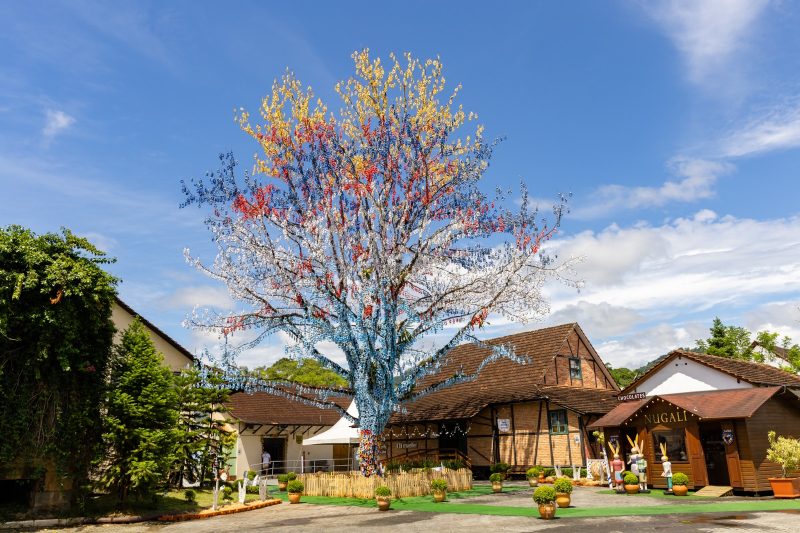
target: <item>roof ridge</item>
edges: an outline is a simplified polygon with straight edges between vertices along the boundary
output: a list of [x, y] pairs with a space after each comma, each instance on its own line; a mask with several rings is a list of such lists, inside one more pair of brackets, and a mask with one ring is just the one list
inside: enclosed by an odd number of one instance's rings
[[669, 353], [675, 352], [712, 358], [720, 361], [729, 362], [740, 363], [755, 366], [753, 367], [763, 368], [797, 377], [795, 374], [786, 371], [768, 364], [756, 361], [731, 358], [692, 350], [676, 349]]

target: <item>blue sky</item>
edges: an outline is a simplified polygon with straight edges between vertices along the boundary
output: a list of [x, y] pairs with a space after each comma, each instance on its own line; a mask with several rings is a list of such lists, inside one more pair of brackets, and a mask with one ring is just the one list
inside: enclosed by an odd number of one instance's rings
[[[277, 76], [289, 67], [323, 99], [334, 105], [333, 85], [352, 73], [351, 52], [368, 46], [374, 55], [408, 51], [420, 57], [441, 56], [448, 81], [462, 84], [461, 102], [479, 115], [489, 137], [505, 136], [486, 178], [488, 184], [516, 188], [522, 179], [544, 206], [560, 193], [572, 192], [571, 212], [555, 245], [561, 258], [582, 257], [575, 274], [586, 282], [582, 291], [556, 285], [548, 287], [552, 313], [544, 324], [578, 320], [602, 356], [616, 366], [639, 364], [705, 335], [713, 317], [752, 329], [775, 329], [800, 339], [800, 216], [798, 212], [800, 151], [800, 9], [795, 3], [753, 0], [655, 2], [409, 2], [376, 4], [372, 2], [68, 2], [0, 3], [0, 192], [0, 225], [21, 224], [43, 233], [64, 226], [86, 236], [119, 260], [110, 270], [121, 278], [121, 298], [193, 351], [217, 340], [180, 325], [195, 305], [229, 305], [224, 289], [193, 270], [182, 258], [185, 246], [206, 260], [214, 256], [199, 210], [177, 208], [182, 199], [179, 181], [215, 169], [219, 152], [231, 150], [247, 162], [256, 148], [233, 122], [234, 108], [255, 109]], [[265, 363], [284, 354], [278, 339], [243, 357], [247, 364]], [[495, 322], [484, 332], [487, 337], [533, 327]]]

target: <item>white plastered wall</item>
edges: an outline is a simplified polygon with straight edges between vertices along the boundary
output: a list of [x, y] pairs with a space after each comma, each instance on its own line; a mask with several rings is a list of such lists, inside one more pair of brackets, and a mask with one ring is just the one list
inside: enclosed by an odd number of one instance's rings
[[720, 371], [686, 358], [676, 357], [636, 387], [634, 392], [643, 392], [648, 396], [703, 391], [752, 388], [752, 385]]
[[[165, 365], [175, 372], [179, 371], [190, 366], [191, 360], [173, 346], [162, 337], [145, 326], [148, 331], [157, 351], [163, 354]], [[115, 344], [121, 341], [122, 332], [127, 329], [134, 320], [134, 316], [115, 302], [112, 306], [112, 321], [117, 329], [114, 339]]]
[[[239, 476], [249, 469], [249, 465], [261, 463], [262, 446], [261, 442], [269, 428], [265, 428], [253, 435], [249, 430], [244, 436], [240, 434], [237, 440], [235, 470], [231, 475]], [[330, 460], [333, 456], [333, 445], [325, 445], [304, 446], [296, 442], [295, 437], [290, 431], [288, 435], [277, 436], [277, 438], [286, 437], [286, 455], [285, 460], [292, 463], [288, 463], [299, 471], [299, 462], [301, 458], [301, 453], [304, 453], [306, 464], [315, 460]], [[330, 428], [330, 426], [325, 426], [306, 433], [303, 438], [309, 438]], [[272, 460], [276, 461], [284, 459], [273, 457]]]

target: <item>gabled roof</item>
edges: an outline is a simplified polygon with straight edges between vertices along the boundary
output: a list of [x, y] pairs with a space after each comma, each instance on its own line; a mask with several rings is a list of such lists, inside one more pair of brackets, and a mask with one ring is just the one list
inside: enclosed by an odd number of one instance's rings
[[115, 296], [116, 303], [124, 310], [134, 317], [138, 317], [146, 327], [164, 339], [169, 344], [175, 348], [179, 352], [191, 361], [195, 360], [194, 355], [147, 319], [134, 310], [117, 296]]
[[626, 387], [623, 393], [634, 389], [656, 372], [677, 357], [683, 357], [723, 372], [743, 381], [759, 386], [780, 385], [795, 387], [800, 387], [800, 376], [784, 371], [766, 364], [732, 359], [696, 352], [679, 349], [670, 352], [664, 356], [644, 374]]
[[[785, 362], [790, 362], [789, 352], [790, 351], [780, 346], [774, 346], [768, 350], [770, 352], [777, 358]], [[750, 347], [751, 349], [759, 347], [767, 351], [767, 349], [762, 343], [757, 340], [751, 342]]]
[[[422, 397], [404, 405], [407, 412], [393, 416], [391, 423], [469, 418], [477, 415], [486, 405], [545, 399], [580, 413], [605, 413], [616, 405], [616, 390], [584, 388], [550, 385], [545, 382], [545, 376], [553, 366], [553, 360], [572, 332], [576, 331], [594, 354], [593, 349], [576, 323], [570, 323], [497, 338], [485, 342], [490, 345], [512, 345], [516, 355], [528, 357], [529, 361], [525, 366], [504, 358], [488, 364], [474, 381], [445, 388]], [[489, 349], [470, 344], [464, 344], [453, 349], [447, 357], [447, 361], [439, 372], [420, 380], [417, 391], [441, 382], [461, 369], [467, 374], [474, 373], [480, 365], [491, 353]], [[601, 360], [598, 365], [606, 375], [607, 371]], [[614, 384], [613, 378], [608, 374], [609, 382]]]
[[751, 416], [768, 400], [777, 394], [800, 406], [800, 398], [795, 394], [781, 386], [749, 388], [739, 389], [694, 392], [674, 394], [656, 395], [640, 400], [622, 403], [605, 415], [590, 425], [590, 427], [617, 427], [633, 418], [641, 411], [652, 403], [662, 400], [682, 409], [703, 420], [716, 420], [742, 418]]
[[[231, 395], [228, 405], [230, 416], [244, 423], [271, 425], [303, 425], [332, 426], [341, 418], [338, 410], [317, 407], [279, 395], [262, 392], [249, 393], [239, 392]], [[346, 396], [329, 397], [329, 400], [344, 409], [348, 408], [352, 399]]]

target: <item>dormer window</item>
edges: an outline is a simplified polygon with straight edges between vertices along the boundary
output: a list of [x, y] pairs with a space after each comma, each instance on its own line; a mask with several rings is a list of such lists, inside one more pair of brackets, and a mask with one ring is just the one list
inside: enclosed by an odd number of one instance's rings
[[571, 357], [569, 360], [569, 366], [570, 378], [573, 380], [582, 380], [582, 374], [581, 361], [579, 358]]

